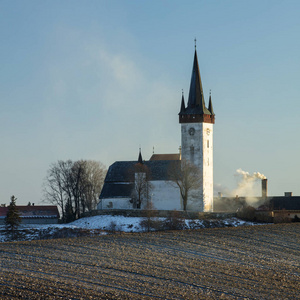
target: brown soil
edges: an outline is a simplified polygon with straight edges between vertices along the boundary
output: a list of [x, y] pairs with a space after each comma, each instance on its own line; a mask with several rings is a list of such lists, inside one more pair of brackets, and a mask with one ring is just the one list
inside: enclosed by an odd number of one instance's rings
[[300, 282], [300, 224], [265, 225], [231, 228], [223, 228], [147, 233], [134, 233], [35, 241], [4, 243], [0, 243], [0, 299], [295, 299], [299, 298]]

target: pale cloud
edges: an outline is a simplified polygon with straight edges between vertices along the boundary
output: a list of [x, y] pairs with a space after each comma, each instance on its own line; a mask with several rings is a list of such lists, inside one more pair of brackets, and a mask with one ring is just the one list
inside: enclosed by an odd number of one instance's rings
[[177, 116], [180, 104], [180, 88], [173, 86], [168, 79], [168, 74], [160, 74], [153, 78], [144, 67], [145, 57], [136, 58], [135, 54], [121, 48], [113, 51], [109, 48], [109, 43], [102, 39], [94, 39], [76, 34], [66, 34], [69, 40], [70, 47], [75, 43], [72, 38], [80, 39], [79, 48], [66, 59], [62, 58], [51, 62], [48, 66], [49, 78], [49, 89], [44, 110], [44, 123], [48, 132], [48, 140], [52, 141], [50, 149], [63, 157], [90, 159], [90, 156], [108, 165], [116, 160], [128, 160], [135, 159], [138, 153], [138, 147], [142, 147], [144, 158], [147, 159], [151, 156], [153, 145], [158, 152], [178, 152], [180, 133]]

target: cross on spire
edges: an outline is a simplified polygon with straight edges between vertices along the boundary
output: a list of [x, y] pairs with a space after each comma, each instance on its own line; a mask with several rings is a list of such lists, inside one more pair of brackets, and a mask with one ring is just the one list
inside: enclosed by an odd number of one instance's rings
[[197, 42], [196, 38], [194, 39], [195, 45], [195, 51], [196, 49], [196, 40]]

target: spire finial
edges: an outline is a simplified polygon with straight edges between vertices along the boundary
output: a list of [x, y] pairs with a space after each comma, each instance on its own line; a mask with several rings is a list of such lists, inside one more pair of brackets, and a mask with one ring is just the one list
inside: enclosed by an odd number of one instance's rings
[[182, 88], [182, 96], [184, 96], [184, 92]]
[[210, 91], [209, 95], [211, 98], [211, 88]]
[[153, 155], [154, 153], [154, 145], [153, 147]]
[[195, 51], [196, 49], [196, 40], [197, 42], [196, 38], [194, 39], [195, 45]]
[[141, 151], [141, 146], [139, 149], [138, 163], [144, 164], [143, 163]]

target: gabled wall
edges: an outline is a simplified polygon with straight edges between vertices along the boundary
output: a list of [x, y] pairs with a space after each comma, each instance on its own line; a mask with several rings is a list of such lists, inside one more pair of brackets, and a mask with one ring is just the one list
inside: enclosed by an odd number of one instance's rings
[[179, 188], [174, 186], [174, 183], [173, 183], [169, 181], [151, 181], [152, 189], [150, 193], [150, 198], [155, 209], [162, 210], [181, 210], [182, 208], [181, 199], [180, 195]]

